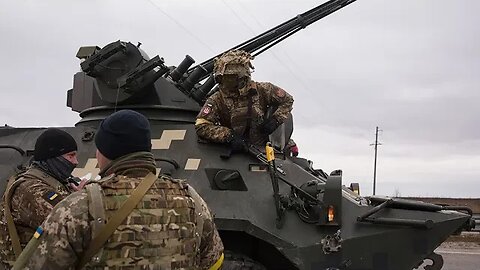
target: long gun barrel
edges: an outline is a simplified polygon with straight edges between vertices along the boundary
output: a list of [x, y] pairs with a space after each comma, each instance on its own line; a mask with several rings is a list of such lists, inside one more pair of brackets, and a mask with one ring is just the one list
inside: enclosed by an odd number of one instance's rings
[[[255, 56], [260, 54], [297, 32], [309, 25], [323, 18], [348, 5], [356, 1], [357, 0], [330, 0], [287, 21], [265, 32], [242, 43], [197, 65], [203, 67], [207, 72], [197, 80], [200, 81], [212, 75], [214, 64], [214, 59], [219, 56], [228, 51], [236, 49], [244, 50]], [[198, 103], [203, 103], [204, 100], [211, 88], [207, 87], [200, 87], [199, 89], [195, 89], [192, 95]], [[197, 66], [196, 66], [188, 70], [189, 74], [193, 72]], [[212, 85], [210, 81], [208, 85]]]

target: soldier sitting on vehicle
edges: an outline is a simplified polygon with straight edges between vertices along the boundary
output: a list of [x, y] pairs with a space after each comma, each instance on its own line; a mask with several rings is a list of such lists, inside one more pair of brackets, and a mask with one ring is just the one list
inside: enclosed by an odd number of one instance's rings
[[[263, 147], [268, 140], [268, 136], [287, 119], [293, 104], [293, 97], [281, 88], [267, 82], [256, 82], [251, 79], [251, 62], [253, 58], [249, 53], [239, 50], [234, 50], [226, 53], [214, 61], [214, 76], [219, 85], [220, 90], [208, 98], [197, 117], [195, 125], [197, 134], [200, 138], [211, 142], [222, 143], [228, 143], [235, 152], [245, 150], [247, 143]], [[276, 108], [271, 115], [267, 117], [268, 108]]]

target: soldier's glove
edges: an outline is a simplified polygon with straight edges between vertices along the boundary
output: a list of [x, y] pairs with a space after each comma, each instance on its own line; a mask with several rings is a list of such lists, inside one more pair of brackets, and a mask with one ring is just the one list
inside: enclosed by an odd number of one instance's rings
[[235, 133], [234, 132], [230, 140], [229, 141], [232, 152], [243, 152], [247, 151], [248, 147], [246, 142], [245, 141], [242, 136], [238, 135]]
[[260, 124], [260, 130], [265, 134], [269, 135], [277, 129], [280, 124], [276, 119], [275, 117], [271, 117], [269, 118], [264, 120], [264, 122]]

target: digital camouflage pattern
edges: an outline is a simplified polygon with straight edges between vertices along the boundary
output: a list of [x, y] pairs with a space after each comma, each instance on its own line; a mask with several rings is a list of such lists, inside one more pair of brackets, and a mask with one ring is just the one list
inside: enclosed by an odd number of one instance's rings
[[240, 50], [233, 50], [223, 54], [223, 55], [218, 58], [215, 58], [214, 63], [214, 76], [218, 78], [220, 76], [227, 74], [236, 74], [242, 77], [250, 77], [251, 74], [250, 69], [254, 69], [250, 61], [254, 59], [248, 52]]
[[245, 87], [236, 92], [232, 91], [219, 91], [208, 98], [197, 117], [195, 127], [199, 137], [208, 141], [220, 143], [226, 143], [232, 136], [233, 132], [239, 135], [243, 135], [247, 124], [247, 116], [249, 95], [250, 89], [254, 90], [252, 100], [252, 117], [249, 137], [250, 143], [260, 146], [264, 146], [268, 138], [268, 134], [264, 134], [259, 127], [264, 120], [267, 109], [271, 106], [277, 107], [273, 115], [279, 124], [283, 123], [291, 111], [294, 100], [292, 96], [279, 87], [267, 82], [259, 82], [249, 81]]
[[[220, 257], [223, 252], [223, 245], [216, 229], [211, 215], [204, 201], [197, 196], [193, 189], [182, 180], [176, 180], [166, 176], [160, 176], [133, 211], [117, 229], [104, 246], [92, 259], [86, 269], [209, 269]], [[55, 207], [42, 226], [44, 232], [40, 239], [40, 244], [27, 265], [27, 269], [74, 269], [80, 258], [92, 240], [93, 223], [97, 222], [88, 211], [90, 202], [87, 190], [83, 190], [69, 196]], [[155, 163], [151, 154], [151, 161], [141, 160], [132, 156], [110, 167], [102, 175], [114, 173], [97, 181], [102, 188], [103, 206], [107, 220], [114, 215], [124, 202], [149, 172], [155, 172]], [[201, 215], [195, 215], [195, 204], [200, 204], [203, 209]], [[197, 231], [197, 224], [201, 218], [204, 222], [202, 233]]]
[[[33, 166], [17, 177], [15, 181], [20, 181], [18, 186], [12, 191], [11, 204], [11, 211], [20, 241], [23, 249], [32, 236], [35, 230], [45, 219], [51, 211], [53, 207], [70, 193], [69, 189], [54, 178], [37, 167]], [[10, 269], [15, 258], [7, 225], [5, 214], [5, 202], [4, 198], [7, 194], [4, 194], [0, 206], [0, 256], [5, 268]], [[6, 186], [11, 186], [11, 182]]]

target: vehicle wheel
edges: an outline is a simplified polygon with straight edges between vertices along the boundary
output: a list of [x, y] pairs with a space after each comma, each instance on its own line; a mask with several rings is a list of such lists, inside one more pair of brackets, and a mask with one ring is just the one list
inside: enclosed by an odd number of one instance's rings
[[267, 270], [263, 265], [247, 256], [246, 256], [242, 254], [226, 250], [224, 253], [225, 255], [224, 261], [222, 266], [222, 270]]

